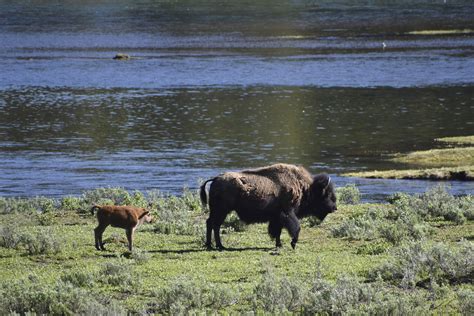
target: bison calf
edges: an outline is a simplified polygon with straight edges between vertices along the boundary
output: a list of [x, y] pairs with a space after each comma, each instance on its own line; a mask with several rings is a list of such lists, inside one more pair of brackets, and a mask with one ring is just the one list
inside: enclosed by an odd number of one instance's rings
[[149, 223], [152, 221], [152, 217], [149, 211], [143, 208], [132, 207], [130, 206], [109, 206], [111, 205], [102, 206], [94, 205], [91, 209], [91, 213], [94, 214], [94, 211], [97, 211], [98, 226], [94, 229], [95, 237], [95, 246], [97, 250], [105, 250], [104, 244], [102, 238], [103, 233], [108, 226], [117, 227], [125, 229], [128, 242], [129, 251], [132, 251], [133, 235], [138, 226], [145, 222]]
[[212, 231], [213, 229], [216, 246], [219, 250], [224, 248], [221, 242], [219, 230], [228, 213], [235, 210], [241, 220], [247, 223], [269, 222], [268, 231], [271, 237], [276, 239], [276, 247], [281, 247], [280, 235], [283, 228], [287, 229], [292, 238], [291, 245], [295, 249], [300, 230], [299, 219], [308, 216], [315, 216], [322, 220], [330, 213], [336, 210], [336, 197], [334, 188], [329, 176], [324, 174], [313, 176], [303, 167], [285, 164], [276, 164], [267, 167], [239, 172], [227, 172], [204, 182], [200, 189], [200, 195], [203, 205], [207, 205], [207, 196], [205, 188], [207, 182], [212, 182], [209, 189], [209, 205], [210, 213], [207, 223], [206, 245], [210, 249]]

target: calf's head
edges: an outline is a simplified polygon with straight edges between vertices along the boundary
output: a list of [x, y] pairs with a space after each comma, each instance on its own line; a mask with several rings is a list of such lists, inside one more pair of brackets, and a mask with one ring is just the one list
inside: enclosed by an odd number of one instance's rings
[[144, 209], [144, 211], [139, 217], [139, 222], [142, 223], [151, 223], [153, 221], [153, 217], [150, 212], [150, 211]]
[[310, 188], [311, 192], [311, 214], [317, 217], [322, 220], [329, 214], [337, 210], [336, 201], [336, 196], [334, 187], [330, 177], [325, 174], [320, 174], [322, 175], [317, 175], [313, 178], [313, 182]]

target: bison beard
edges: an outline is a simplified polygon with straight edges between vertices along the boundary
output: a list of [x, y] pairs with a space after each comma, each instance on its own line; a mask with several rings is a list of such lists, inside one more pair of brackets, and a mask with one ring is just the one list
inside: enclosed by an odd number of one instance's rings
[[208, 182], [212, 182], [209, 189], [209, 204], [210, 214], [207, 221], [206, 246], [211, 249], [211, 239], [213, 230], [217, 249], [224, 249], [220, 237], [220, 227], [229, 213], [235, 210], [241, 220], [247, 223], [256, 223], [269, 222], [268, 231], [270, 236], [276, 240], [276, 247], [281, 247], [280, 235], [283, 228], [287, 229], [292, 239], [291, 244], [294, 249], [298, 240], [300, 229], [299, 219], [308, 216], [316, 216], [322, 220], [330, 213], [336, 210], [336, 200], [333, 186], [328, 175], [318, 175], [314, 177], [303, 167], [285, 164], [277, 164], [266, 167], [238, 172], [227, 172], [204, 182], [200, 189], [200, 195], [203, 205], [207, 205], [207, 196], [205, 187]]

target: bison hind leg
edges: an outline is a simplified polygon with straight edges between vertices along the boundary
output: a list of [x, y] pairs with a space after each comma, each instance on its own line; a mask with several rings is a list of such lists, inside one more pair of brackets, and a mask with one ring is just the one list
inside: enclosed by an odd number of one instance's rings
[[282, 213], [280, 217], [281, 221], [281, 222], [286, 229], [287, 229], [289, 233], [292, 238], [291, 245], [293, 249], [295, 249], [297, 241], [298, 241], [299, 235], [301, 228], [299, 221], [294, 212], [291, 212], [287, 213]]
[[212, 228], [213, 230], [212, 221], [210, 217], [209, 217], [206, 222], [206, 241], [205, 245], [208, 250], [211, 250], [212, 248], [211, 237], [212, 239]]
[[211, 207], [210, 215], [206, 222], [206, 229], [207, 227], [206, 236], [206, 246], [208, 249], [212, 249], [211, 243], [212, 229], [214, 232], [214, 236], [216, 247], [217, 249], [222, 250], [226, 248], [222, 244], [220, 236], [220, 228], [226, 217], [230, 211], [220, 208], [216, 209]]

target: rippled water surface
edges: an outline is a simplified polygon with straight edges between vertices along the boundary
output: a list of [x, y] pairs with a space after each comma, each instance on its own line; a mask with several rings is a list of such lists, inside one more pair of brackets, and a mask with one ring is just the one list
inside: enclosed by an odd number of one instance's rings
[[[436, 183], [421, 181], [395, 181], [350, 179], [336, 176], [344, 171], [401, 167], [382, 160], [392, 153], [431, 148], [436, 137], [474, 134], [474, 4], [470, 1], [425, 1], [415, 5], [408, 1], [348, 1], [234, 2], [190, 1], [48, 2], [0, 2], [0, 196], [76, 195], [87, 189], [103, 186], [116, 186], [142, 190], [157, 189], [178, 194], [184, 185], [195, 188], [199, 180], [226, 170], [260, 166], [276, 162], [301, 163], [311, 171], [332, 173], [338, 185], [357, 182], [367, 200], [378, 199], [397, 191], [419, 192]], [[471, 183], [451, 182], [453, 193], [471, 193], [474, 187]], [[124, 61], [112, 60], [116, 53], [127, 53], [133, 58]]]

